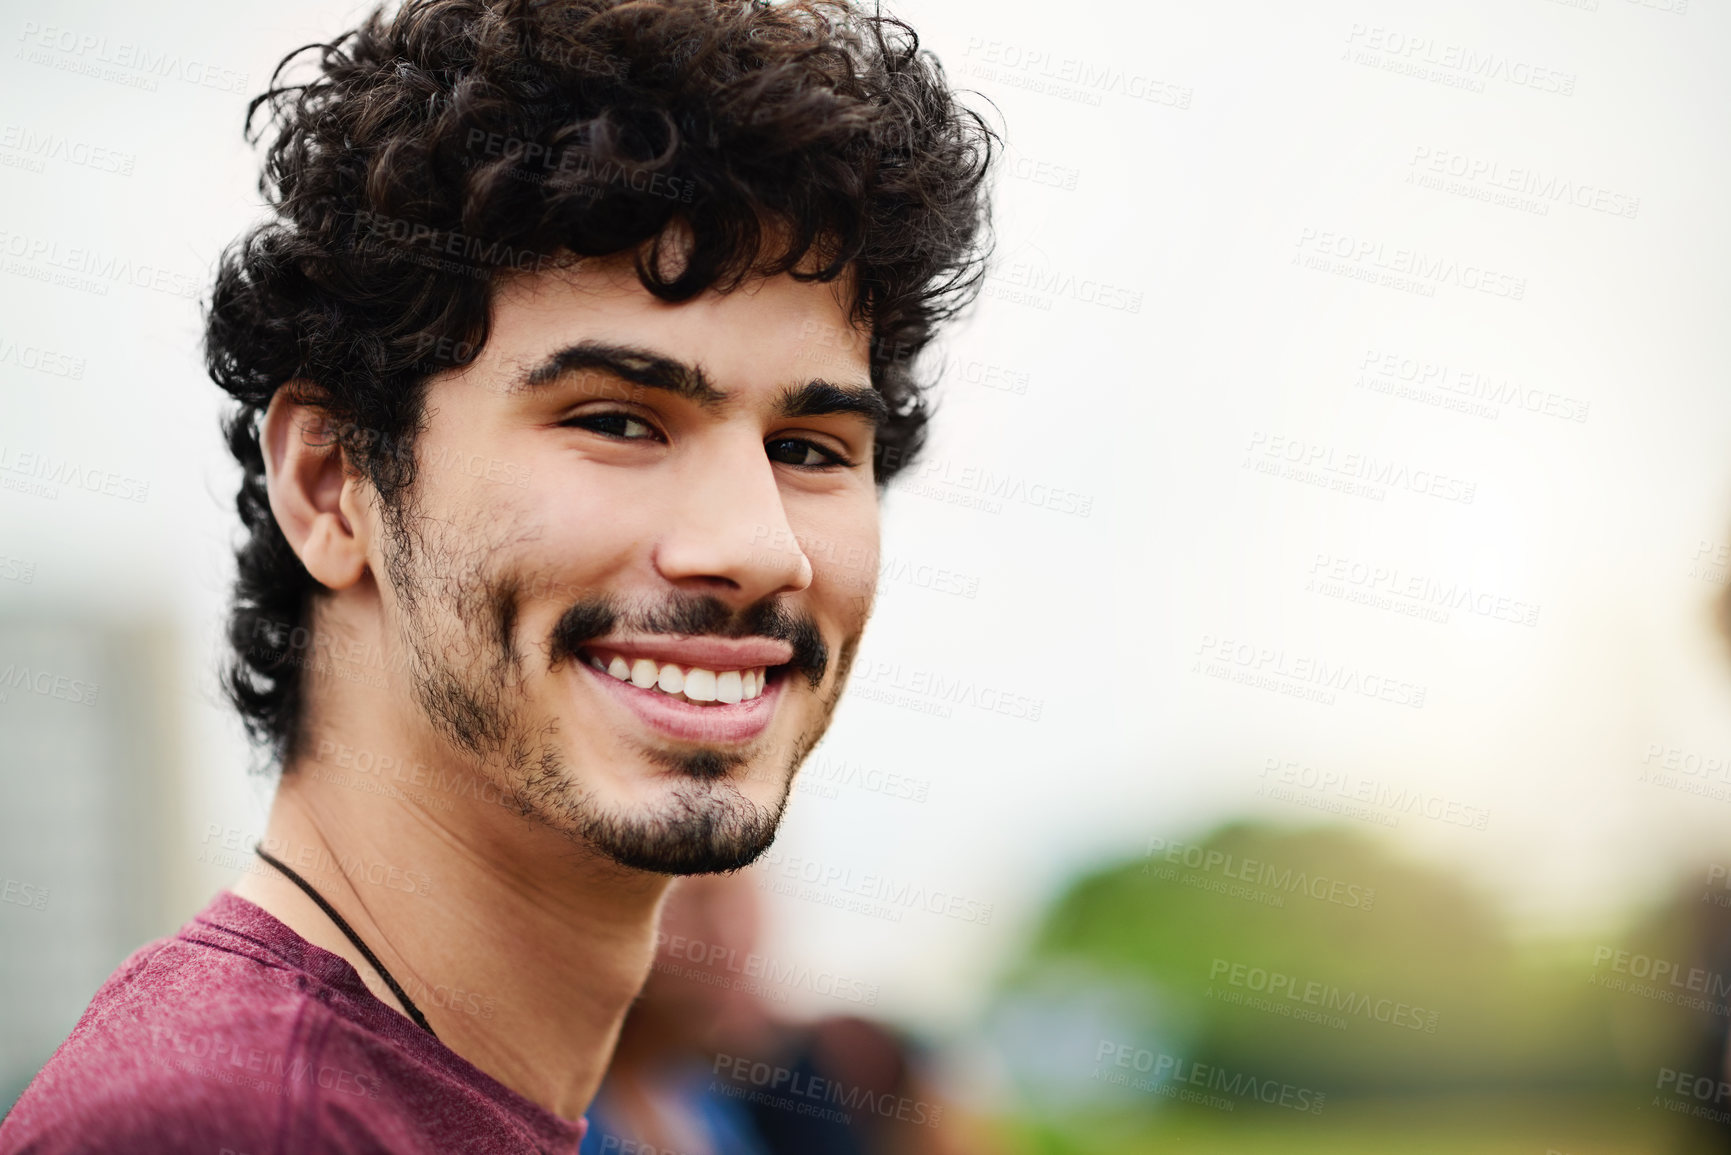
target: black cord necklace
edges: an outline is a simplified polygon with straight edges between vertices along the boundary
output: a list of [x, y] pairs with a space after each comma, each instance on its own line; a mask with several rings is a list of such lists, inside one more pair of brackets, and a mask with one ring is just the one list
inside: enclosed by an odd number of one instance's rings
[[310, 897], [339, 928], [383, 979], [387, 986], [401, 1003], [409, 1017], [421, 1028], [437, 1038], [424, 1016], [383, 964], [361, 939], [348, 923], [320, 893], [299, 874], [260, 847], [255, 847], [255, 853], [264, 861], [282, 873]]

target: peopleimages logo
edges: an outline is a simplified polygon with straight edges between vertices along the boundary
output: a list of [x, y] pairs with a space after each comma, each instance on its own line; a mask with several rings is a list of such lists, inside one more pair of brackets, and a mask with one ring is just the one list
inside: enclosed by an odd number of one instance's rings
[[378, 1100], [382, 1081], [376, 1073], [359, 1072], [256, 1047], [245, 1041], [210, 1033], [181, 1031], [167, 1026], [151, 1026], [151, 1045], [157, 1052], [148, 1061], [207, 1078], [283, 1093], [288, 1083], [315, 1084], [323, 1090]]
[[[0, 690], [19, 690], [87, 706], [95, 706], [100, 688], [99, 684], [41, 669], [33, 669], [26, 664], [10, 663], [0, 670]], [[6, 696], [0, 692], [0, 701]]]
[[906, 665], [898, 661], [869, 659], [857, 662], [852, 677], [853, 695], [862, 700], [893, 701], [897, 690], [933, 708], [959, 705], [1002, 716], [1034, 722], [1042, 718], [1044, 698], [1035, 698], [1004, 687], [984, 684], [972, 678]]
[[[1638, 213], [1641, 199], [1593, 184], [1574, 180], [1528, 166], [1505, 165], [1500, 161], [1419, 144], [1410, 162], [1407, 182], [1450, 191], [1455, 189], [1440, 183], [1442, 177], [1454, 178], [1462, 187], [1482, 186], [1481, 193], [1508, 193], [1527, 198], [1540, 215], [1548, 215], [1550, 203], [1562, 203], [1612, 216], [1633, 219]], [[1510, 207], [1521, 207], [1518, 200]], [[1426, 184], [1427, 174], [1432, 183]]]
[[[1234, 1101], [1216, 1096], [1197, 1097], [1186, 1088], [1196, 1087], [1301, 1112], [1320, 1114], [1326, 1102], [1324, 1093], [1243, 1072], [1234, 1072], [1223, 1066], [1187, 1061], [1176, 1056], [1110, 1040], [1101, 1040], [1096, 1050], [1094, 1080], [1228, 1110], [1236, 1109]], [[1144, 1074], [1147, 1078], [1135, 1078], [1130, 1072]]]
[[1068, 298], [1080, 303], [1133, 314], [1140, 313], [1144, 298], [1143, 292], [1088, 277], [1079, 277], [1069, 270], [1052, 268], [1037, 262], [1013, 262], [989, 279], [986, 288], [987, 296], [1049, 309], [1051, 299]]
[[710, 1086], [731, 1097], [742, 1098], [797, 1113], [844, 1123], [852, 1121], [838, 1108], [919, 1125], [937, 1126], [943, 1117], [943, 1106], [886, 1091], [877, 1093], [860, 1086], [740, 1056], [719, 1053], [715, 1059], [711, 1073], [728, 1082], [713, 1082]]
[[17, 154], [34, 171], [42, 171], [45, 161], [54, 160], [73, 166], [130, 177], [136, 162], [136, 154], [96, 144], [52, 131], [44, 131], [10, 122], [0, 127], [0, 152]]
[[0, 229], [0, 254], [7, 258], [2, 271], [44, 283], [105, 295], [112, 285], [123, 284], [191, 300], [200, 299], [205, 288], [202, 275], [140, 261], [89, 245], [63, 245], [59, 239]]
[[[199, 87], [239, 94], [248, 90], [248, 73], [128, 41], [114, 41], [107, 36], [26, 20], [17, 39], [24, 45], [18, 57], [35, 63], [105, 79], [117, 80], [148, 91], [157, 91], [157, 80], [176, 80]], [[61, 53], [59, 61], [48, 53]]]
[[1304, 226], [1297, 241], [1293, 264], [1419, 292], [1430, 297], [1438, 284], [1517, 301], [1523, 300], [1527, 285], [1526, 278], [1491, 269], [1478, 264], [1430, 254], [1411, 248], [1387, 245], [1384, 241]]
[[1687, 1114], [1718, 1123], [1731, 1122], [1731, 1111], [1722, 1106], [1731, 1096], [1731, 1083], [1711, 1075], [1697, 1075], [1667, 1067], [1659, 1067], [1654, 1091], [1666, 1091], [1666, 1095], [1655, 1095], [1650, 1105], [1675, 1113]]
[[1116, 95], [1180, 110], [1189, 109], [1194, 94], [1191, 88], [1125, 69], [1053, 52], [1045, 46], [1031, 48], [1013, 43], [971, 36], [963, 51], [962, 72], [1015, 87], [1098, 107], [1105, 95]]
[[550, 145], [480, 128], [469, 129], [466, 146], [471, 153], [480, 152], [486, 157], [510, 161], [516, 174], [538, 181], [554, 181], [567, 185], [589, 186], [589, 192], [598, 195], [603, 186], [615, 185], [660, 198], [690, 203], [698, 188], [691, 178], [668, 174], [647, 166], [628, 165], [603, 157], [598, 159], [590, 139], [556, 148]]
[[1496, 52], [1379, 26], [1353, 22], [1346, 38], [1349, 45], [1346, 58], [1356, 63], [1408, 73], [1422, 79], [1447, 79], [1452, 85], [1483, 92], [1486, 81], [1496, 81], [1565, 97], [1573, 94], [1577, 79], [1575, 74], [1536, 64]]
[[851, 868], [773, 849], [764, 854], [761, 860], [765, 880], [773, 885], [777, 881], [797, 887], [804, 885], [799, 897], [806, 897], [808, 892], [861, 899], [895, 915], [898, 922], [902, 911], [914, 909], [964, 922], [985, 925], [992, 920], [994, 904], [912, 880], [873, 872], [856, 872]]
[[1338, 692], [1416, 709], [1423, 707], [1428, 693], [1428, 687], [1344, 663], [1335, 663], [1310, 655], [1290, 656], [1287, 651], [1204, 633], [1195, 653], [1191, 672], [1332, 705]]
[[736, 989], [756, 984], [771, 984], [864, 1005], [875, 1005], [879, 997], [879, 985], [800, 963], [785, 961], [755, 951], [742, 953], [735, 947], [657, 931], [656, 948], [670, 959], [693, 964], [691, 969], [658, 961], [654, 969], [701, 981], [706, 977], [733, 976], [738, 982]]
[[1438, 359], [1419, 357], [1369, 346], [1362, 357], [1355, 386], [1375, 392], [1421, 400], [1471, 415], [1497, 419], [1503, 408], [1575, 422], [1586, 422], [1591, 402], [1517, 384], [1504, 375], [1495, 374], [1471, 367], [1452, 365]]
[[1209, 983], [1222, 982], [1229, 987], [1342, 1015], [1360, 1017], [1380, 1023], [1435, 1034], [1440, 1014], [1401, 1000], [1377, 996], [1312, 979], [1308, 980], [1276, 970], [1239, 963], [1217, 957], [1211, 961]]
[[352, 853], [335, 853], [326, 848], [308, 844], [296, 846], [280, 838], [250, 834], [238, 827], [207, 823], [199, 861], [210, 861], [222, 866], [231, 866], [250, 861], [253, 849], [262, 849], [305, 873], [328, 875], [340, 873], [353, 882], [364, 882], [387, 889], [423, 896], [431, 894], [432, 880], [426, 873]]
[[1446, 622], [1450, 611], [1460, 610], [1479, 617], [1530, 627], [1537, 625], [1540, 609], [1539, 605], [1455, 580], [1444, 581], [1427, 574], [1408, 572], [1401, 568], [1318, 552], [1310, 569], [1306, 589], [1352, 602]]
[[0, 902], [6, 903], [40, 911], [45, 909], [50, 897], [49, 889], [9, 878], [0, 878]]
[[50, 499], [57, 499], [60, 485], [143, 504], [149, 498], [149, 481], [125, 476], [109, 470], [89, 467], [66, 458], [58, 458], [47, 452], [23, 451], [0, 443], [0, 472], [29, 480], [17, 481], [12, 477], [0, 478], [5, 487], [22, 489]]
[[[1601, 945], [1595, 948], [1593, 966], [1596, 972], [1608, 963], [1610, 972], [1657, 984], [1663, 984], [1677, 990], [1700, 993], [1713, 997], [1731, 996], [1731, 975], [1711, 971], [1698, 967], [1686, 967], [1677, 961]], [[1612, 986], [1609, 982], [1600, 981], [1593, 985]]]
[[1320, 442], [1256, 429], [1251, 435], [1241, 467], [1381, 501], [1389, 489], [1402, 490], [1448, 502], [1472, 504], [1476, 498], [1478, 483], [1364, 452], [1345, 452]]
[[1256, 858], [1241, 857], [1219, 849], [1154, 837], [1149, 839], [1143, 872], [1171, 878], [1176, 872], [1161, 873], [1160, 862], [1177, 865], [1202, 874], [1214, 874], [1223, 879], [1250, 884], [1287, 894], [1301, 894], [1316, 900], [1355, 909], [1370, 910], [1375, 901], [1376, 889]]
[[1294, 790], [1333, 796], [1344, 802], [1354, 802], [1390, 812], [1391, 826], [1399, 822], [1395, 815], [1412, 815], [1480, 831], [1488, 826], [1489, 809], [1470, 805], [1402, 783], [1393, 783], [1277, 757], [1268, 757], [1259, 776], [1266, 780], [1258, 786], [1256, 794], [1306, 804], [1293, 795]]
[[62, 378], [78, 380], [83, 378], [86, 366], [85, 358], [31, 344], [21, 345], [15, 340], [0, 337], [0, 366], [13, 365], [22, 369]]
[[826, 797], [835, 797], [841, 787], [850, 786], [863, 792], [920, 803], [927, 802], [931, 786], [930, 779], [870, 767], [844, 759], [820, 755], [808, 759], [800, 771], [796, 786], [828, 788], [822, 793]]
[[458, 230], [441, 229], [425, 223], [362, 210], [355, 214], [356, 251], [371, 256], [401, 255], [412, 259], [422, 252], [453, 257], [455, 261], [437, 261], [432, 267], [486, 276], [501, 268], [521, 272], [540, 272], [553, 258], [532, 249], [514, 247], [499, 240], [489, 240]]

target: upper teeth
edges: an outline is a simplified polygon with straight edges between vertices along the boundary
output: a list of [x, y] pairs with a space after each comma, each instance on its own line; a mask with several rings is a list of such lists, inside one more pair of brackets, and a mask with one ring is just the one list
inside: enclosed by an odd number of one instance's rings
[[730, 704], [759, 697], [765, 688], [766, 667], [717, 671], [698, 667], [681, 667], [672, 663], [660, 663], [643, 656], [631, 661], [617, 654], [604, 661], [600, 655], [590, 654], [590, 664], [619, 680], [628, 681], [642, 689], [656, 689], [669, 695], [692, 701]]

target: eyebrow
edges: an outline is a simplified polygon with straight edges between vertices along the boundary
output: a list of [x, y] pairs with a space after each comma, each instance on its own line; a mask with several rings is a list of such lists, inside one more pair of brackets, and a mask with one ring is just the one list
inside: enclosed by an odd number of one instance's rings
[[778, 417], [789, 418], [846, 414], [856, 414], [866, 417], [874, 427], [882, 427], [890, 417], [889, 406], [881, 393], [870, 387], [839, 385], [823, 380], [815, 380], [784, 390], [778, 399], [776, 412]]
[[512, 392], [528, 392], [552, 383], [567, 374], [591, 369], [604, 371], [641, 387], [661, 390], [708, 408], [719, 407], [729, 396], [714, 386], [700, 368], [641, 348], [585, 340], [557, 351], [523, 375]]
[[[510, 391], [527, 393], [551, 384], [567, 374], [589, 370], [602, 370], [639, 387], [661, 390], [709, 409], [722, 408], [733, 396], [715, 386], [700, 367], [643, 348], [592, 341], [585, 341], [560, 349], [527, 371]], [[841, 385], [820, 378], [783, 389], [775, 403], [775, 416], [786, 418], [855, 414], [866, 417], [874, 427], [881, 427], [890, 417], [889, 406], [881, 394], [869, 386]]]

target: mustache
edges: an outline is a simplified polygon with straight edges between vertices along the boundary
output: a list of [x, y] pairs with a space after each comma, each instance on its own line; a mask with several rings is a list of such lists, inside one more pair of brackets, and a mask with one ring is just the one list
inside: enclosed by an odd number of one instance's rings
[[781, 601], [769, 600], [737, 612], [716, 597], [675, 592], [663, 604], [626, 608], [610, 596], [598, 595], [580, 600], [567, 609], [555, 625], [550, 636], [550, 661], [555, 669], [565, 660], [579, 661], [578, 650], [585, 645], [619, 631], [635, 634], [708, 635], [730, 638], [761, 637], [787, 642], [793, 649], [789, 669], [804, 676], [813, 690], [821, 685], [829, 665], [829, 650], [811, 616], [796, 613]]

